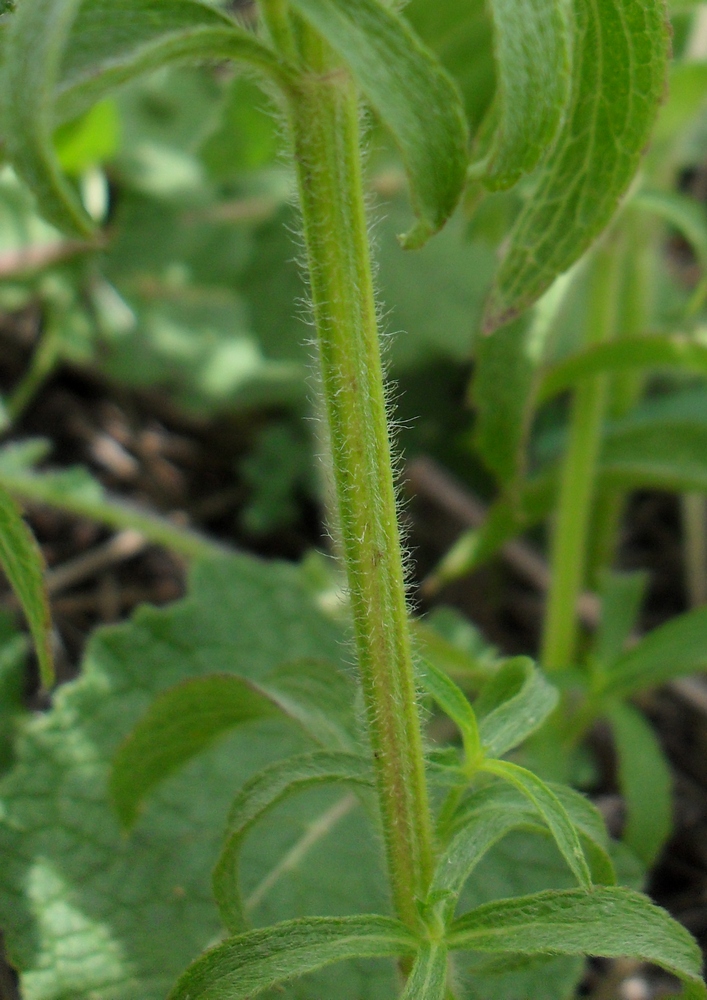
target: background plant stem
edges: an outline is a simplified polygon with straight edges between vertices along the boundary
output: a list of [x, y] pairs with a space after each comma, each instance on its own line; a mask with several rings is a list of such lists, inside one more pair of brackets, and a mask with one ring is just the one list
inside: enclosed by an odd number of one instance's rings
[[358, 97], [353, 81], [322, 40], [304, 26], [297, 35], [305, 70], [299, 94], [291, 100], [291, 123], [319, 353], [321, 383], [332, 464], [336, 534], [346, 566], [360, 671], [365, 697], [393, 899], [399, 917], [412, 927], [419, 921], [416, 899], [425, 895], [432, 869], [431, 831], [405, 594], [401, 543], [399, 535], [361, 171]]
[[[577, 600], [583, 587], [588, 561], [588, 544], [602, 427], [607, 401], [607, 385], [605, 375], [581, 381], [575, 393], [571, 413], [567, 445], [562, 471], [556, 520], [551, 549], [551, 580], [543, 638], [542, 661], [547, 670], [561, 669], [572, 664], [575, 658], [578, 631]], [[586, 346], [610, 339], [614, 328], [618, 288], [615, 248], [609, 243], [596, 248], [592, 262], [586, 325]]]

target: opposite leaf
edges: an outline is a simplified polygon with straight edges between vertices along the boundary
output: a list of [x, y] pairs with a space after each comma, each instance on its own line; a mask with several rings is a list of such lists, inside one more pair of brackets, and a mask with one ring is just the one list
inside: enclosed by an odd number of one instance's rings
[[0, 564], [26, 616], [35, 645], [43, 686], [48, 690], [54, 683], [54, 669], [52, 651], [52, 632], [50, 608], [44, 580], [44, 560], [32, 533], [24, 521], [15, 503], [4, 489], [0, 487]]
[[359, 916], [338, 918], [305, 918], [288, 921], [266, 928], [252, 931], [227, 940], [204, 954], [191, 965], [170, 994], [168, 1000], [245, 1000], [288, 980], [332, 963], [358, 957], [383, 957], [415, 953], [417, 941], [400, 921], [380, 916]]
[[420, 671], [422, 685], [458, 728], [462, 737], [467, 761], [474, 761], [482, 754], [478, 727], [475, 713], [465, 694], [450, 677], [427, 660]]
[[[509, 238], [509, 246], [490, 295], [483, 327], [489, 331], [507, 322], [536, 300], [555, 278], [576, 261], [611, 219], [635, 172], [649, 136], [665, 87], [669, 41], [667, 20], [662, 0], [580, 0], [574, 5], [575, 15], [572, 96], [566, 119], [534, 189]], [[544, 59], [544, 52], [537, 52], [537, 59]]]
[[471, 168], [474, 176], [481, 176], [485, 184], [493, 190], [512, 186], [522, 174], [530, 172], [545, 155], [560, 125], [570, 95], [571, 77], [572, 19], [571, 5], [564, 0], [492, 0], [490, 7], [495, 29], [495, 51], [498, 78], [495, 102], [491, 113], [497, 125], [488, 150], [481, 160]]
[[665, 911], [654, 905], [644, 896], [627, 889], [596, 886], [590, 893], [582, 890], [550, 891], [530, 896], [483, 905], [463, 916], [452, 925], [448, 939], [449, 947], [491, 953], [590, 955], [606, 957], [634, 957], [657, 965], [680, 978], [684, 985], [683, 1000], [704, 1000], [707, 994], [701, 975], [702, 956], [699, 947], [690, 934]]
[[496, 775], [514, 786], [531, 802], [549, 829], [561, 853], [580, 885], [588, 889], [592, 883], [591, 874], [576, 830], [562, 803], [550, 788], [539, 778], [527, 769], [505, 761], [489, 761], [484, 766], [484, 770]]
[[[337, 724], [336, 703], [340, 706], [351, 693], [345, 680], [332, 664], [312, 662], [307, 664], [299, 663], [280, 669], [259, 682], [226, 674], [217, 674], [186, 681], [161, 694], [122, 744], [115, 756], [110, 784], [112, 796], [122, 824], [128, 829], [135, 824], [143, 800], [155, 786], [237, 725], [281, 713], [299, 724], [315, 739], [341, 746], [350, 741], [346, 728]], [[322, 706], [319, 699], [323, 690], [333, 712], [331, 722], [322, 733]], [[303, 667], [316, 684], [298, 683]]]
[[477, 705], [477, 712], [482, 711], [498, 692], [500, 704], [482, 718], [479, 724], [479, 734], [485, 753], [490, 757], [500, 757], [521, 743], [537, 730], [556, 707], [559, 695], [556, 689], [547, 681], [529, 658], [517, 657], [507, 662], [483, 690]]
[[365, 758], [351, 754], [331, 753], [322, 751], [287, 759], [272, 765], [251, 778], [240, 791], [231, 809], [225, 841], [214, 872], [214, 894], [224, 923], [232, 933], [238, 933], [245, 928], [245, 916], [241, 898], [239, 862], [242, 843], [249, 830], [268, 810], [287, 797], [314, 786], [335, 783], [352, 783], [356, 785], [371, 786], [375, 783], [369, 762]]
[[403, 245], [409, 248], [419, 247], [442, 226], [457, 204], [465, 181], [467, 158], [467, 130], [460, 96], [455, 86], [434, 57], [421, 43], [403, 20], [376, 0], [292, 0], [292, 5], [327, 41], [348, 65], [359, 86], [397, 142], [408, 174], [413, 205], [418, 220], [413, 230], [403, 237]]

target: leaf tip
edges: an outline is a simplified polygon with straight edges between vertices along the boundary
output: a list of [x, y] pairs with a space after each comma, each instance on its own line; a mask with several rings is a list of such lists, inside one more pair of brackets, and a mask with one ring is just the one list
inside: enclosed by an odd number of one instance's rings
[[406, 233], [398, 235], [398, 240], [402, 248], [406, 250], [412, 250], [422, 248], [438, 229], [426, 221], [421, 219]]

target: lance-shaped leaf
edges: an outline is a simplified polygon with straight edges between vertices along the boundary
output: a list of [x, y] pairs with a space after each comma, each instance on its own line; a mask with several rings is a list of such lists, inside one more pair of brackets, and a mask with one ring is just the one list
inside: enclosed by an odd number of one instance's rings
[[669, 767], [656, 736], [647, 720], [630, 704], [617, 704], [611, 711], [609, 717], [611, 721], [618, 759], [618, 772], [619, 784], [625, 800], [627, 816], [622, 838], [649, 869], [653, 865], [671, 833], [672, 825], [672, 781]]
[[483, 905], [460, 918], [451, 927], [446, 941], [451, 948], [491, 953], [589, 955], [607, 957], [632, 957], [656, 964], [681, 979], [684, 985], [683, 1000], [704, 1000], [707, 994], [701, 975], [702, 956], [699, 947], [690, 934], [665, 911], [651, 903], [645, 896], [627, 889], [611, 887], [595, 887], [590, 893], [580, 890], [552, 891]]
[[538, 777], [526, 769], [506, 761], [487, 761], [482, 769], [494, 774], [513, 785], [531, 802], [548, 827], [563, 857], [580, 884], [586, 888], [590, 887], [592, 883], [591, 874], [577, 832], [564, 807], [552, 790]]
[[115, 756], [111, 778], [111, 792], [121, 822], [127, 829], [135, 823], [142, 803], [155, 786], [237, 725], [280, 713], [300, 724], [309, 735], [325, 745], [343, 747], [351, 745], [347, 706], [351, 704], [352, 690], [345, 678], [329, 662], [301, 661], [280, 668], [261, 681], [224, 674], [215, 674], [183, 682], [157, 696], [146, 714], [126, 738]]
[[401, 239], [407, 248], [419, 247], [442, 226], [456, 206], [465, 181], [467, 161], [467, 131], [461, 99], [456, 87], [432, 54], [425, 48], [403, 20], [377, 0], [292, 0], [292, 5], [328, 42], [347, 64], [365, 96], [394, 136], [406, 167], [413, 205], [418, 221], [412, 230]]
[[127, 0], [119, 5], [103, 0], [25, 0], [13, 16], [8, 32], [5, 69], [4, 122], [8, 152], [18, 172], [34, 191], [44, 217], [63, 230], [81, 236], [90, 236], [94, 227], [71, 184], [62, 173], [52, 146], [55, 125], [81, 112], [115, 86], [135, 76], [168, 63], [212, 59], [245, 59], [283, 79], [287, 75], [267, 49], [220, 12], [194, 0]]
[[595, 345], [577, 353], [549, 368], [543, 378], [538, 395], [540, 403], [572, 388], [583, 379], [623, 371], [639, 371], [651, 369], [680, 369], [703, 375], [707, 375], [707, 345], [682, 335], [665, 336], [661, 335], [616, 340]]
[[654, 419], [632, 421], [630, 417], [607, 432], [602, 448], [600, 466], [602, 476], [612, 483], [636, 487], [652, 487], [678, 491], [704, 491], [707, 487], [707, 424], [702, 413], [694, 418], [674, 418], [656, 411]]
[[665, 624], [653, 630], [631, 649], [616, 659], [597, 687], [597, 695], [618, 698], [661, 684], [674, 677], [689, 674], [704, 668], [707, 663], [707, 608], [701, 607], [674, 618]]
[[336, 962], [359, 957], [381, 957], [415, 954], [417, 941], [410, 931], [399, 921], [381, 916], [372, 915], [337, 918], [304, 918], [288, 921], [233, 937], [205, 953], [190, 966], [169, 995], [169, 1000], [245, 1000], [288, 980]]
[[498, 704], [479, 721], [479, 732], [484, 751], [490, 757], [499, 757], [517, 746], [537, 730], [556, 707], [559, 695], [557, 691], [543, 676], [531, 660], [525, 657], [517, 657], [507, 662], [483, 690], [477, 705], [477, 710], [480, 714], [490, 702]]
[[665, 87], [669, 46], [667, 21], [662, 0], [580, 0], [575, 4], [572, 95], [567, 117], [527, 203], [510, 234], [507, 251], [490, 294], [484, 325], [488, 331], [509, 321], [539, 297], [557, 275], [569, 269], [611, 219], [636, 170], [649, 136]]
[[442, 942], [429, 942], [421, 946], [401, 997], [401, 1000], [444, 1000], [447, 996], [447, 948]]
[[[451, 822], [456, 833], [439, 860], [430, 890], [430, 897], [439, 900], [445, 921], [452, 917], [461, 891], [466, 881], [489, 849], [513, 829], [524, 828], [552, 836], [534, 802], [511, 784], [494, 784], [475, 793], [464, 801]], [[593, 882], [615, 885], [616, 875], [607, 851], [608, 839], [602, 817], [588, 799], [568, 787], [553, 784], [546, 786], [560, 803], [580, 835], [590, 863]]]
[[420, 671], [420, 679], [424, 688], [433, 698], [459, 729], [463, 741], [466, 759], [471, 762], [475, 761], [482, 753], [478, 726], [475, 713], [465, 694], [450, 677], [429, 661], [425, 661]]
[[223, 922], [232, 933], [238, 933], [245, 928], [245, 917], [240, 888], [239, 858], [242, 844], [251, 827], [261, 819], [266, 812], [288, 796], [318, 785], [337, 783], [348, 783], [371, 787], [374, 779], [370, 764], [365, 758], [351, 754], [326, 752], [322, 751], [290, 758], [274, 764], [255, 775], [245, 784], [234, 801], [230, 814], [224, 844], [214, 872], [213, 883], [215, 897]]
[[494, 21], [495, 51], [497, 70], [497, 91], [491, 115], [495, 128], [482, 159], [471, 167], [474, 176], [480, 176], [490, 189], [511, 187], [522, 174], [530, 172], [545, 155], [557, 132], [570, 97], [571, 76], [572, 20], [571, 5], [564, 0], [558, 3], [553, 0], [491, 0], [490, 9]]
[[52, 651], [52, 630], [49, 603], [44, 580], [44, 559], [31, 531], [24, 521], [16, 504], [4, 489], [0, 487], [0, 564], [25, 614], [36, 649], [42, 683], [48, 690], [54, 682], [54, 669]]

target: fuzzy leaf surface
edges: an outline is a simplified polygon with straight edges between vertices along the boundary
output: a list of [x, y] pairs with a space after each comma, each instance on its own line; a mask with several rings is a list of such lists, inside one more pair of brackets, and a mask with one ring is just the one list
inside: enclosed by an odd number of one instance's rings
[[572, 95], [565, 122], [541, 171], [536, 186], [509, 237], [509, 247], [502, 262], [489, 299], [484, 324], [488, 331], [509, 321], [539, 297], [557, 275], [566, 271], [581, 255], [611, 219], [636, 170], [665, 90], [669, 46], [666, 14], [661, 0], [580, 0], [574, 6], [574, 33]]
[[372, 915], [346, 918], [304, 918], [249, 932], [230, 939], [212, 949], [192, 964], [169, 995], [169, 1000], [244, 1000], [292, 978], [347, 958], [370, 957], [383, 957], [415, 953], [417, 941], [408, 929], [395, 919]]
[[495, 102], [491, 114], [497, 123], [485, 155], [472, 168], [492, 190], [510, 187], [525, 173], [531, 172], [545, 155], [559, 128], [569, 99], [571, 82], [572, 14], [570, 3], [551, 0], [491, 0], [490, 7], [495, 29], [495, 52], [498, 78]]
[[517, 746], [537, 730], [556, 707], [559, 695], [557, 691], [543, 676], [530, 658], [518, 657], [507, 663], [483, 691], [480, 700], [481, 706], [487, 698], [492, 698], [497, 690], [499, 694], [508, 692], [509, 697], [503, 697], [499, 704], [486, 714], [479, 723], [479, 733], [485, 753], [490, 757], [500, 757]]
[[292, 5], [329, 43], [348, 65], [359, 86], [398, 144], [409, 179], [413, 207], [418, 218], [416, 225], [402, 240], [407, 248], [419, 247], [441, 227], [455, 208], [465, 182], [467, 159], [467, 128], [460, 97], [456, 87], [435, 58], [421, 43], [403, 20], [376, 0], [292, 0]]
[[422, 685], [455, 724], [461, 733], [467, 758], [472, 759], [476, 758], [481, 750], [478, 726], [475, 713], [465, 694], [449, 676], [431, 662], [427, 661], [423, 664], [420, 674]]
[[327, 784], [351, 784], [372, 787], [374, 778], [370, 764], [365, 758], [356, 755], [321, 751], [306, 755], [300, 755], [272, 765], [257, 774], [245, 783], [231, 807], [225, 839], [214, 873], [214, 894], [224, 923], [232, 933], [238, 933], [245, 928], [245, 916], [240, 887], [240, 856], [243, 840], [251, 828], [263, 815], [280, 801], [309, 787]]
[[25, 614], [36, 649], [43, 686], [48, 689], [52, 686], [54, 679], [51, 614], [44, 579], [44, 559], [31, 530], [24, 521], [16, 504], [4, 488], [0, 487], [0, 564]]
[[[259, 684], [277, 672], [283, 658], [328, 660], [346, 669], [347, 633], [320, 609], [298, 567], [243, 557], [221, 557], [195, 566], [186, 598], [165, 609], [142, 607], [127, 623], [97, 631], [88, 646], [80, 678], [60, 688], [51, 711], [26, 720], [16, 749], [17, 763], [0, 781], [0, 891], [0, 920], [11, 962], [19, 970], [24, 1000], [163, 1000], [179, 974], [223, 930], [210, 884], [233, 796], [246, 780], [272, 762], [317, 749], [301, 728], [276, 716], [244, 723], [156, 788], [129, 837], [123, 835], [110, 800], [108, 782], [114, 752], [157, 695], [190, 678], [226, 672]], [[388, 905], [377, 840], [363, 809], [344, 790], [312, 789], [275, 807], [277, 815], [244, 844], [241, 871], [249, 919], [258, 925], [313, 913], [335, 916], [386, 910]], [[388, 1000], [394, 989], [394, 965], [384, 962], [350, 962], [289, 987], [282, 1000], [307, 1000], [313, 995], [341, 994], [343, 1000]]]
[[318, 742], [341, 747], [351, 743], [352, 719], [345, 718], [353, 696], [352, 687], [331, 663], [307, 661], [280, 667], [260, 683], [226, 674], [216, 674], [183, 682], [160, 695], [120, 747], [114, 761], [110, 788], [121, 821], [128, 830], [133, 826], [142, 803], [155, 786], [235, 726], [279, 713], [302, 726], [306, 733]]
[[506, 761], [489, 761], [484, 765], [484, 769], [516, 787], [531, 802], [550, 831], [561, 853], [580, 885], [589, 888], [592, 883], [591, 874], [576, 830], [566, 810], [554, 792], [539, 778], [527, 769]]
[[449, 947], [485, 952], [509, 952], [518, 954], [591, 955], [606, 957], [634, 957], [656, 964], [680, 978], [684, 985], [683, 1000], [702, 1000], [707, 994], [701, 975], [702, 953], [691, 935], [665, 911], [651, 903], [645, 896], [627, 889], [596, 886], [591, 892], [580, 890], [542, 892], [533, 896], [484, 905], [458, 919], [449, 931]]

